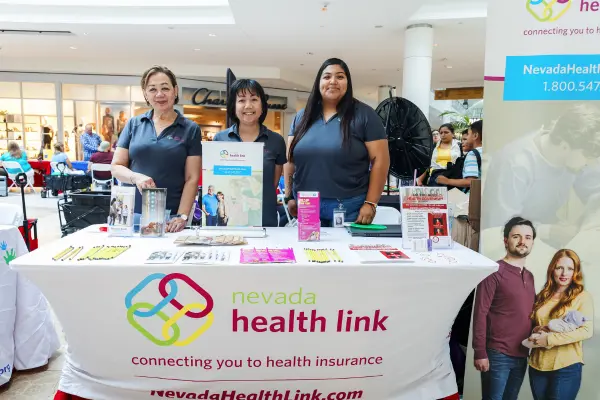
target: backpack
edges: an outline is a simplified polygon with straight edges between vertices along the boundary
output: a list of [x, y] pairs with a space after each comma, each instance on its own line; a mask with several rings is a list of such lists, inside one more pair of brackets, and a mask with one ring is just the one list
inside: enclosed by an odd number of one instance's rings
[[[461, 156], [456, 159], [454, 163], [448, 163], [447, 169], [443, 173], [443, 175], [450, 179], [462, 179], [462, 176], [464, 164], [467, 154], [463, 154], [461, 146]], [[481, 173], [481, 156], [477, 148], [472, 150], [476, 158], [479, 172]], [[453, 186], [448, 186], [448, 191], [456, 187]]]

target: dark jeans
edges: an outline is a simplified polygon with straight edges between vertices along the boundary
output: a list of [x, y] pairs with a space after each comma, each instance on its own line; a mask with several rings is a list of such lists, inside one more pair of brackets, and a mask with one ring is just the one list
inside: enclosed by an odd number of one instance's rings
[[217, 217], [218, 219], [217, 226], [227, 226], [227, 221], [226, 223], [225, 218], [223, 218], [219, 216]]
[[360, 209], [363, 205], [366, 198], [366, 194], [344, 199], [337, 200], [339, 199], [324, 198], [320, 199], [320, 212], [321, 226], [325, 227], [329, 227], [333, 226], [333, 211], [338, 208], [340, 203], [343, 204], [345, 212], [345, 222], [355, 222], [358, 216]]
[[482, 400], [517, 400], [520, 389], [523, 382], [527, 367], [527, 358], [509, 356], [492, 349], [487, 349], [490, 368], [488, 372], [481, 373], [482, 395]]
[[211, 216], [213, 215], [206, 215], [206, 226], [217, 226], [218, 221], [218, 217], [217, 215]]
[[581, 385], [582, 375], [582, 363], [577, 363], [567, 367], [553, 371], [540, 371], [530, 367], [529, 370], [529, 377], [532, 393], [535, 400], [575, 400]]

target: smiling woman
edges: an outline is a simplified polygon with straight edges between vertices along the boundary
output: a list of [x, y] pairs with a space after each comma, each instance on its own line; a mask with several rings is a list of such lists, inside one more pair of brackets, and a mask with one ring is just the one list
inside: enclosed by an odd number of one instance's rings
[[291, 127], [289, 142], [289, 161], [285, 168], [286, 200], [291, 214], [295, 216], [297, 209], [294, 194], [299, 191], [319, 191], [321, 196], [320, 218], [323, 226], [332, 226], [333, 210], [342, 204], [346, 212], [346, 220], [363, 224], [369, 224], [373, 221], [389, 170], [389, 157], [387, 137], [382, 123], [379, 117], [371, 107], [354, 99], [350, 71], [345, 62], [335, 57], [325, 61], [318, 72], [305, 109], [298, 114]]
[[[141, 85], [147, 104], [151, 106], [152, 110], [142, 115], [130, 119], [121, 133], [113, 159], [112, 168], [113, 175], [126, 185], [136, 186], [141, 191], [146, 188], [167, 188], [167, 201], [166, 208], [177, 212], [172, 217], [167, 228], [169, 232], [178, 232], [184, 229], [196, 195], [201, 165], [201, 138], [199, 126], [182, 116], [173, 106], [179, 101], [176, 76], [167, 67], [155, 66], [145, 71], [142, 77]], [[134, 219], [138, 219], [141, 212], [141, 196], [137, 194], [136, 199]]]

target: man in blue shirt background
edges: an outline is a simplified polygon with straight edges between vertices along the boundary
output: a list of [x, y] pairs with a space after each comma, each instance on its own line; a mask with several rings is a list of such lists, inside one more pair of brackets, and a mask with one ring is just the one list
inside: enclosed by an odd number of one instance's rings
[[202, 197], [202, 210], [206, 217], [206, 226], [217, 226], [218, 218], [217, 219], [218, 201], [217, 197], [214, 193], [214, 186], [210, 185], [208, 188], [208, 193]]

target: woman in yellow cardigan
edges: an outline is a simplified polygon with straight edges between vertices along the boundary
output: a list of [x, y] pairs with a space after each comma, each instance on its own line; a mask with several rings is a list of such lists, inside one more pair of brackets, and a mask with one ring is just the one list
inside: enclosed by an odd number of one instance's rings
[[[532, 314], [532, 318], [536, 326], [533, 332], [541, 335], [532, 335], [530, 339], [536, 347], [532, 351], [529, 360], [529, 375], [531, 389], [535, 400], [575, 400], [581, 384], [583, 360], [583, 341], [592, 337], [593, 333], [593, 324], [592, 319], [594, 315], [592, 296], [584, 290], [580, 258], [573, 250], [562, 249], [555, 254], [548, 267], [546, 284], [536, 298]], [[551, 331], [548, 327], [549, 320], [562, 318], [570, 311], [577, 311], [585, 317], [583, 324], [571, 330], [566, 329], [562, 332]]]

